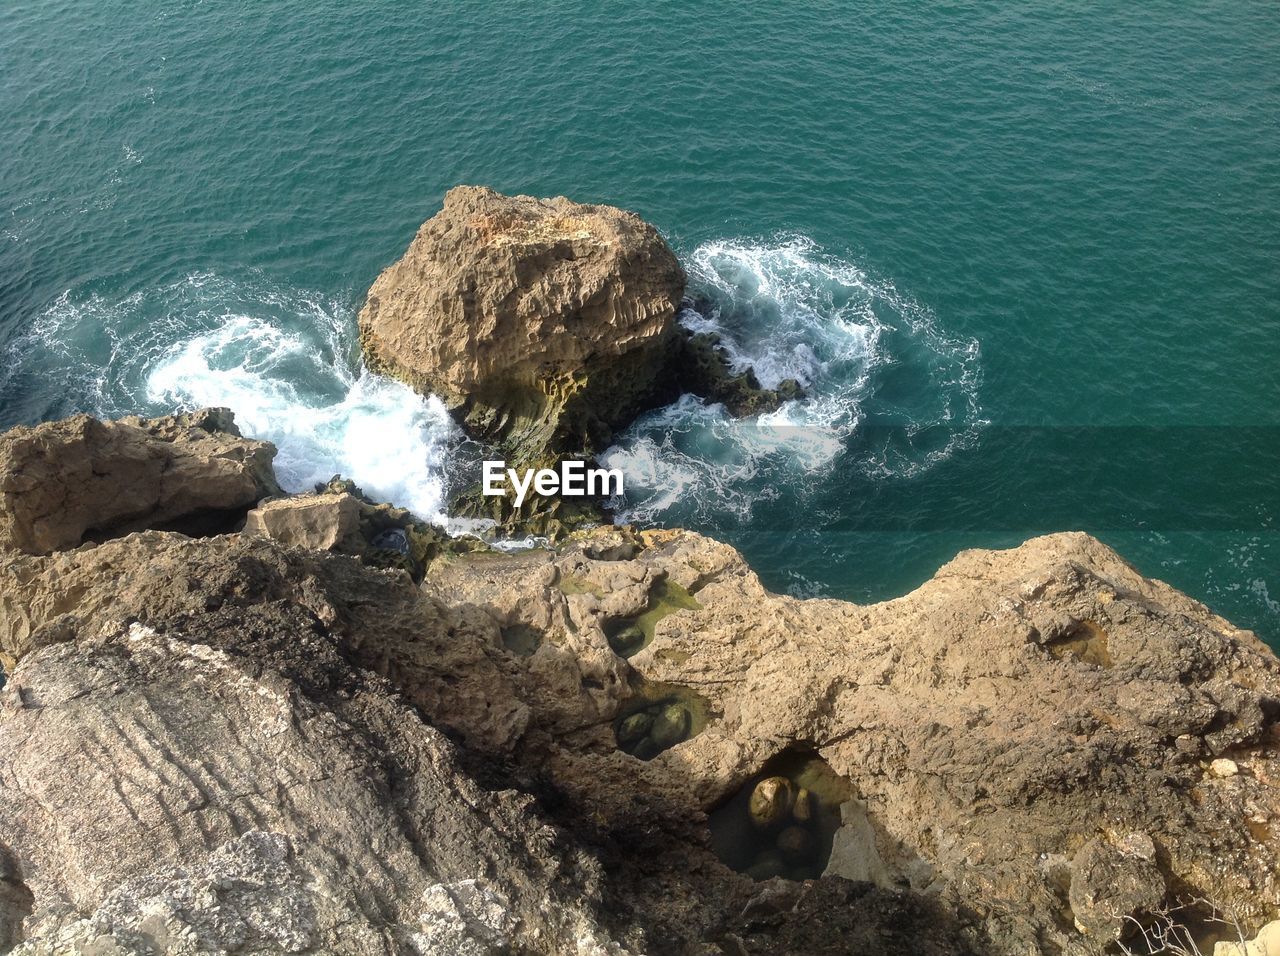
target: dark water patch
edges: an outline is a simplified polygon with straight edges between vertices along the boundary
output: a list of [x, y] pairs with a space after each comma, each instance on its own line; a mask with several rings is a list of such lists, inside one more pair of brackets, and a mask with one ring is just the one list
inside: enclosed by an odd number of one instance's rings
[[846, 779], [839, 777], [821, 757], [810, 751], [794, 749], [786, 751], [767, 762], [762, 770], [709, 816], [713, 850], [726, 865], [759, 881], [777, 877], [795, 880], [820, 878], [830, 858], [834, 836], [841, 824], [840, 805], [853, 797], [853, 789]]
[[675, 582], [663, 578], [656, 581], [650, 593], [649, 602], [644, 612], [637, 616], [610, 620], [605, 623], [604, 631], [611, 648], [621, 657], [630, 658], [652, 643], [657, 622], [668, 615], [680, 610], [699, 610], [703, 607], [685, 588]]
[[1106, 631], [1091, 620], [1082, 620], [1047, 645], [1047, 649], [1051, 656], [1058, 660], [1069, 658], [1104, 669], [1113, 668], [1113, 660], [1109, 651], [1109, 640]]
[[670, 684], [650, 684], [641, 682], [639, 695], [624, 706], [613, 724], [619, 749], [642, 760], [651, 760], [659, 754], [695, 736], [705, 728], [710, 718], [709, 706], [704, 698], [688, 688]]
[[520, 657], [528, 657], [533, 655], [541, 645], [544, 639], [544, 632], [539, 628], [523, 623], [518, 623], [501, 628], [502, 642], [505, 648]]

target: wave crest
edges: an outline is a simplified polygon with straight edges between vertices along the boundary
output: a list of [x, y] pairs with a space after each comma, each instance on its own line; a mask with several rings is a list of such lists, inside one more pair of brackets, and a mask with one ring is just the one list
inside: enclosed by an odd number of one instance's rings
[[302, 491], [339, 473], [356, 481], [371, 496], [407, 507], [424, 519], [443, 522], [447, 488], [447, 458], [461, 436], [442, 403], [362, 368], [353, 313], [346, 303], [303, 290], [282, 289], [260, 279], [235, 280], [198, 273], [173, 284], [140, 292], [113, 303], [95, 295], [78, 302], [65, 294], [42, 314], [14, 348], [13, 358], [31, 373], [42, 368], [57, 376], [72, 406], [106, 417], [140, 413], [157, 415], [203, 406], [228, 406], [245, 435], [272, 441], [279, 448], [275, 471], [286, 490]]
[[[613, 503], [622, 521], [721, 524], [748, 519], [756, 503], [777, 499], [781, 489], [800, 499], [839, 468], [852, 468], [870, 478], [904, 477], [930, 467], [970, 440], [980, 423], [977, 393], [980, 377], [977, 342], [943, 335], [928, 309], [853, 263], [826, 254], [808, 237], [787, 234], [768, 241], [727, 240], [704, 243], [689, 256], [690, 291], [695, 307], [683, 310], [680, 319], [690, 330], [718, 333], [735, 372], [751, 367], [766, 388], [792, 377], [804, 386], [807, 397], [755, 418], [732, 420], [722, 408], [687, 397], [636, 422], [603, 457], [606, 465], [624, 470], [628, 493]], [[922, 440], [925, 430], [945, 425], [947, 438]], [[878, 436], [849, 455], [852, 439]]]

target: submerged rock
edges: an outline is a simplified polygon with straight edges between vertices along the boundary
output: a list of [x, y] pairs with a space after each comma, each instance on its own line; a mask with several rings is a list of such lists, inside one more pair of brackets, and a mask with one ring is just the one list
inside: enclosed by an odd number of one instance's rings
[[805, 829], [799, 826], [791, 825], [779, 833], [777, 841], [777, 846], [784, 856], [790, 859], [802, 858], [812, 850], [813, 842], [813, 836]]
[[619, 726], [618, 735], [619, 743], [625, 746], [637, 744], [643, 738], [649, 735], [649, 731], [653, 724], [653, 716], [645, 712], [638, 712], [624, 719]]
[[760, 781], [751, 793], [749, 804], [749, 812], [753, 823], [758, 827], [767, 828], [778, 825], [790, 814], [795, 795], [795, 787], [789, 779], [779, 776], [773, 776]]
[[611, 645], [620, 655], [627, 656], [639, 650], [647, 637], [642, 628], [633, 622], [621, 628], [610, 640]]
[[653, 721], [650, 736], [656, 746], [660, 749], [667, 749], [684, 740], [687, 736], [690, 728], [691, 718], [689, 711], [680, 703], [671, 703], [662, 708]]

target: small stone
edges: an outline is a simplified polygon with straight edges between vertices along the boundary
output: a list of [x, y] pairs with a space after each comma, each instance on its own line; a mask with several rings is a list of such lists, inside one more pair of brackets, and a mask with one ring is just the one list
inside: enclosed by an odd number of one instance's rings
[[746, 869], [745, 873], [754, 880], [760, 881], [770, 879], [781, 874], [785, 868], [785, 864], [782, 858], [777, 852], [767, 851], [758, 857], [755, 863]]
[[682, 704], [673, 703], [664, 707], [653, 721], [650, 737], [658, 748], [667, 749], [686, 739], [690, 725], [690, 713]]
[[1238, 765], [1232, 760], [1225, 758], [1220, 758], [1212, 761], [1209, 768], [1211, 774], [1216, 777], [1221, 778], [1228, 778], [1237, 775], [1239, 771]]
[[812, 846], [812, 836], [806, 829], [794, 825], [786, 828], [778, 835], [777, 846], [784, 856], [793, 859], [806, 856]]
[[653, 716], [644, 712], [638, 712], [627, 717], [620, 723], [617, 735], [619, 743], [625, 746], [634, 744], [648, 734], [653, 722]]
[[812, 810], [812, 794], [806, 789], [802, 788], [797, 792], [792, 810], [792, 815], [796, 821], [805, 822], [811, 820]]
[[764, 828], [772, 827], [782, 821], [790, 811], [795, 798], [795, 788], [791, 781], [784, 777], [774, 776], [763, 780], [756, 785], [749, 799], [749, 811], [752, 821], [757, 827]]
[[623, 628], [612, 638], [611, 643], [614, 649], [620, 653], [626, 653], [638, 650], [646, 638], [643, 631], [638, 625], [632, 624]]
[[1225, 941], [1216, 943], [1212, 956], [1280, 956], [1280, 920], [1265, 924], [1254, 939], [1243, 942], [1235, 942]]

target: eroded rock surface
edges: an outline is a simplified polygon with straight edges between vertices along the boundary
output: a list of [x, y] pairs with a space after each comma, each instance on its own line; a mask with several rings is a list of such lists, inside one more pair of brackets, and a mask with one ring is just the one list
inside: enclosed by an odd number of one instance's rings
[[16, 428], [0, 437], [0, 546], [40, 555], [78, 545], [87, 537], [108, 536], [140, 528], [180, 524], [187, 530], [225, 530], [265, 495], [281, 493], [270, 466], [276, 450], [269, 443], [243, 439], [227, 409], [209, 409], [193, 414], [148, 420], [136, 418], [104, 423], [84, 415], [31, 428]]
[[[647, 784], [707, 811], [727, 799], [773, 756], [796, 745], [818, 752], [854, 789], [827, 873], [916, 890], [977, 918], [994, 952], [1100, 952], [1136, 921], [1195, 897], [1227, 901], [1255, 925], [1280, 903], [1272, 857], [1279, 805], [1276, 720], [1280, 713], [1280, 667], [1267, 647], [1176, 591], [1142, 577], [1108, 548], [1084, 534], [1051, 535], [1006, 552], [966, 551], [905, 598], [869, 607], [769, 595], [733, 549], [688, 532], [650, 532], [634, 556], [615, 548], [608, 561], [571, 549], [563, 555], [475, 556], [432, 566], [425, 587], [485, 609], [507, 627], [521, 621], [544, 631], [544, 645], [530, 658], [532, 727], [569, 733], [569, 692], [585, 693], [603, 714], [636, 680], [689, 687], [709, 702], [714, 715], [703, 732], [648, 762], [641, 771]], [[561, 751], [553, 764], [564, 786], [614, 820], [640, 811], [650, 797], [625, 781], [635, 770], [593, 746]], [[675, 581], [695, 597], [700, 609], [682, 609], [657, 620], [653, 641], [623, 665], [606, 640], [609, 621], [640, 614], [659, 580]], [[1239, 772], [1223, 777], [1211, 762], [1229, 756]]]
[[603, 450], [613, 428], [632, 419], [657, 390], [685, 283], [685, 272], [657, 230], [633, 214], [610, 206], [578, 204], [565, 198], [506, 197], [487, 188], [460, 186], [447, 193], [442, 210], [422, 226], [403, 258], [375, 280], [359, 318], [363, 345], [370, 362], [456, 408], [474, 434], [502, 443], [516, 462], [544, 462], [548, 452]]
[[[449, 607], [418, 590], [404, 572], [373, 569], [354, 558], [237, 535], [198, 540], [171, 533], [146, 532], [50, 557], [11, 556], [3, 568], [41, 599], [21, 617], [1, 622], [6, 653], [21, 659], [0, 699], [0, 836], [9, 894], [0, 894], [0, 924], [21, 953], [57, 954], [92, 945], [104, 953], [165, 952], [464, 953], [516, 952], [601, 954], [688, 951], [770, 952], [779, 935], [805, 932], [793, 910], [815, 891], [796, 886], [779, 912], [751, 908], [760, 891], [746, 878], [721, 867], [699, 839], [698, 807], [635, 776], [627, 787], [651, 805], [628, 819], [581, 816], [593, 806], [563, 787], [544, 759], [589, 744], [596, 711], [585, 692], [568, 706], [580, 725], [563, 740], [534, 675], [502, 647], [498, 619], [464, 603]], [[925, 953], [974, 953], [954, 916], [900, 892], [867, 888], [852, 893], [857, 905], [827, 918], [835, 931], [877, 938], [880, 926], [918, 934]], [[615, 778], [634, 762], [609, 748], [598, 754]]]
[[[459, 186], [447, 192], [441, 211], [424, 223], [402, 258], [374, 281], [359, 317], [362, 346], [369, 366], [405, 381], [420, 392], [441, 397], [471, 435], [494, 446], [511, 467], [551, 467], [565, 457], [590, 459], [607, 448], [616, 430], [632, 422], [639, 413], [693, 393], [741, 417], [768, 411], [803, 394], [799, 383], [788, 379], [776, 389], [763, 389], [751, 369], [731, 369], [727, 354], [715, 335], [690, 333], [676, 321], [687, 277], [659, 231], [634, 214], [615, 207], [501, 194], [483, 187]], [[507, 497], [483, 498], [476, 475], [476, 487], [459, 489], [450, 513], [493, 520], [516, 536], [548, 535], [600, 520], [599, 502], [530, 495], [519, 510]]]
[[[1167, 586], [1145, 579], [1105, 546], [1083, 534], [1050, 535], [1005, 552], [965, 551], [910, 596], [871, 606], [770, 595], [734, 549], [692, 533], [599, 528], [554, 551], [434, 553], [422, 581], [341, 553], [326, 525], [306, 539], [232, 534], [201, 539], [151, 530], [49, 555], [0, 553], [0, 658], [14, 669], [0, 696], [0, 942], [29, 953], [138, 951], [149, 938], [174, 951], [653, 953], [1103, 953], [1127, 927], [1196, 897], [1229, 903], [1251, 934], [1280, 906], [1274, 835], [1280, 813], [1280, 664], [1263, 644]], [[821, 879], [754, 881], [716, 858], [707, 818], [773, 775], [787, 755], [819, 757], [842, 784], [834, 847]], [[638, 701], [697, 701], [696, 714], [642, 759], [620, 749], [619, 731]], [[805, 819], [831, 795], [775, 781], [756, 803], [786, 805], [789, 816], [757, 829], [785, 855]], [[625, 660], [610, 639], [633, 624], [645, 638]]]

